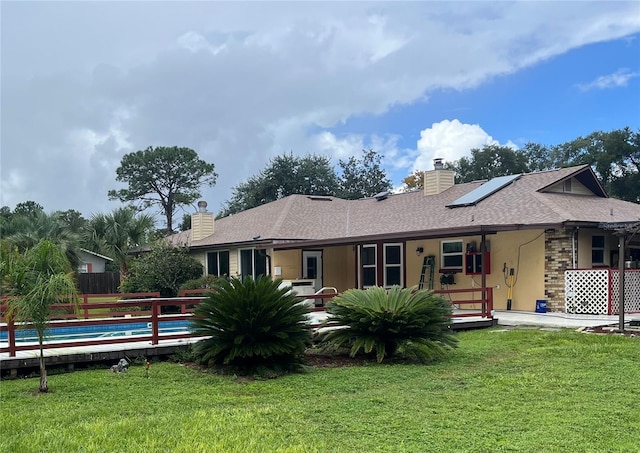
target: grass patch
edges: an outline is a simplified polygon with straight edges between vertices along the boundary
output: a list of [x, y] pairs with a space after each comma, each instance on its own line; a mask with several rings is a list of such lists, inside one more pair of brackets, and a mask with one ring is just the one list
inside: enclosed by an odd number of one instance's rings
[[142, 452], [439, 452], [499, 451], [550, 452], [626, 452], [637, 451], [640, 428], [638, 365], [639, 339], [581, 334], [571, 331], [551, 332], [525, 329], [508, 331], [486, 330], [459, 333], [460, 345], [445, 361], [430, 365], [380, 365], [372, 363], [361, 367], [328, 368], [266, 381], [239, 381], [231, 377], [201, 372], [175, 363], [152, 364], [150, 378], [145, 380], [143, 366], [133, 366], [128, 373], [119, 375], [103, 370], [83, 371], [50, 378], [51, 393], [33, 397], [37, 379], [3, 381], [0, 385], [2, 413], [0, 420], [0, 451], [23, 452], [117, 451]]

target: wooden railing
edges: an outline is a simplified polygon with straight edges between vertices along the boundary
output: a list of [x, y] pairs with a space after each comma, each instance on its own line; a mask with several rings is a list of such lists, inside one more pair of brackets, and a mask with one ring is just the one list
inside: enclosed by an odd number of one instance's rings
[[[48, 341], [43, 345], [44, 349], [136, 342], [149, 342], [153, 345], [157, 345], [160, 340], [181, 339], [195, 336], [191, 332], [187, 331], [175, 333], [160, 333], [160, 322], [165, 323], [189, 320], [192, 316], [192, 306], [197, 305], [203, 297], [151, 298], [120, 300], [116, 302], [92, 302], [86, 306], [81, 303], [79, 314], [64, 314], [64, 320], [54, 314], [49, 324], [48, 329], [132, 324], [132, 332], [134, 329], [133, 324], [147, 323], [151, 329], [149, 334], [133, 335], [129, 334], [121, 336], [92, 338], [71, 340], [60, 340]], [[11, 357], [15, 356], [17, 351], [35, 350], [39, 348], [38, 344], [33, 342], [22, 344], [16, 341], [16, 332], [17, 328], [33, 330], [31, 323], [22, 323], [17, 325], [13, 319], [5, 317], [7, 306], [3, 304], [0, 309], [3, 315], [0, 319], [0, 332], [7, 332], [7, 345], [0, 346], [0, 353], [8, 352]], [[180, 307], [180, 313], [172, 314], [161, 314], [162, 307]], [[74, 309], [75, 304], [56, 304], [54, 308], [70, 310]], [[125, 311], [95, 313], [95, 310], [112, 309], [124, 307]], [[125, 296], [131, 297], [132, 293]]]
[[[441, 290], [434, 290], [433, 292], [450, 298], [451, 303], [458, 306], [466, 312], [455, 312], [454, 317], [479, 317], [493, 319], [493, 288], [488, 287], [486, 288], [473, 288], [463, 289]], [[464, 299], [454, 299], [450, 296], [463, 294]], [[478, 299], [474, 298], [476, 293], [481, 294]], [[471, 296], [465, 295], [470, 293]], [[480, 308], [476, 308], [479, 304]]]
[[[66, 310], [66, 313], [53, 315], [48, 329], [116, 325], [132, 325], [131, 331], [135, 330], [133, 324], [147, 323], [151, 329], [149, 334], [129, 334], [118, 336], [67, 340], [49, 340], [43, 345], [44, 349], [138, 342], [149, 342], [153, 345], [158, 345], [160, 340], [167, 340], [191, 338], [197, 336], [189, 331], [170, 333], [160, 333], [160, 323], [190, 320], [193, 315], [193, 309], [206, 295], [200, 290], [186, 292], [175, 298], [161, 298], [158, 293], [138, 293], [114, 295], [93, 295], [81, 296], [82, 302], [78, 311], [74, 311], [75, 304], [56, 304], [53, 308]], [[493, 318], [493, 288], [472, 288], [471, 289], [435, 290], [434, 293], [448, 296], [469, 293], [480, 293], [479, 299], [451, 300], [452, 304], [459, 306], [480, 306], [479, 310], [472, 309], [464, 313], [456, 313], [453, 317], [481, 316], [487, 318]], [[34, 330], [30, 323], [16, 324], [14, 320], [6, 317], [7, 306], [6, 299], [0, 307], [0, 332], [7, 332], [7, 343], [0, 345], [0, 353], [9, 353], [9, 357], [15, 357], [18, 351], [37, 350], [39, 347], [37, 341], [20, 343], [16, 338], [16, 332], [18, 328]], [[313, 299], [316, 306], [311, 309], [317, 312], [325, 310], [326, 302], [338, 294], [297, 295], [302, 300]], [[119, 297], [116, 302], [92, 302], [91, 299], [110, 297]], [[170, 314], [162, 314], [162, 307], [178, 307], [178, 313]], [[189, 297], [185, 294], [199, 294], [194, 297]]]

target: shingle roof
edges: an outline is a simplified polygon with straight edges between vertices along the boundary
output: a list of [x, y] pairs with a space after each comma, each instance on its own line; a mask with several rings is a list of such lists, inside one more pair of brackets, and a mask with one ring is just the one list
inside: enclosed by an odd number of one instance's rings
[[[346, 242], [368, 237], [409, 237], [447, 235], [504, 229], [547, 227], [569, 223], [638, 221], [640, 217], [640, 204], [597, 196], [545, 192], [547, 188], [555, 182], [577, 175], [583, 179], [593, 173], [588, 165], [576, 167], [525, 174], [517, 180], [473, 206], [451, 208], [445, 207], [461, 196], [480, 186], [482, 182], [459, 184], [437, 195], [426, 196], [420, 191], [388, 195], [386, 199], [379, 201], [372, 197], [358, 200], [345, 200], [333, 197], [320, 197], [294, 195], [215, 221], [215, 231], [213, 235], [192, 243], [191, 247], [214, 246], [256, 242], [252, 238], [259, 236], [261, 242], [325, 241], [329, 243]], [[190, 235], [182, 233], [182, 241]]]

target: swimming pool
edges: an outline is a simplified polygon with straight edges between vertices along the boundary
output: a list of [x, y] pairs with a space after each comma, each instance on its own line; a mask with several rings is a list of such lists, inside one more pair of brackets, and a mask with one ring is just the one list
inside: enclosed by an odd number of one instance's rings
[[[124, 336], [141, 335], [152, 335], [151, 323], [143, 322], [139, 323], [130, 323], [84, 326], [62, 327], [55, 327], [47, 329], [45, 333], [45, 341], [93, 339]], [[189, 331], [189, 321], [160, 321], [158, 324], [160, 335], [170, 333], [184, 333]], [[38, 341], [37, 332], [33, 329], [16, 329], [15, 332], [16, 343], [21, 342], [31, 342]], [[8, 341], [8, 332], [2, 331], [0, 334], [0, 342], [4, 342]]]

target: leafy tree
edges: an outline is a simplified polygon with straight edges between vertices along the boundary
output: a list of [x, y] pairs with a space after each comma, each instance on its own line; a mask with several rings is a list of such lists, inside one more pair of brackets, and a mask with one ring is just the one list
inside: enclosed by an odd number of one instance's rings
[[335, 195], [338, 188], [338, 180], [328, 158], [323, 156], [309, 155], [302, 157], [286, 154], [272, 159], [266, 168], [246, 181], [234, 187], [231, 199], [226, 202], [222, 215], [224, 216], [262, 205], [293, 194], [318, 195]]
[[526, 156], [528, 163], [529, 171], [540, 171], [549, 170], [562, 167], [565, 163], [558, 160], [558, 156], [554, 147], [550, 147], [530, 142], [531, 143], [526, 143], [520, 151], [522, 153]]
[[560, 166], [590, 164], [603, 183], [610, 195], [629, 201], [640, 201], [640, 187], [639, 183], [640, 177], [640, 129], [635, 132], [628, 128], [604, 132], [600, 131], [594, 132], [585, 137], [580, 137], [574, 140], [558, 145], [552, 149], [552, 156]]
[[451, 303], [427, 290], [395, 286], [388, 290], [381, 287], [373, 287], [366, 290], [351, 289], [331, 300], [327, 305], [327, 311], [330, 316], [326, 325], [334, 328], [323, 331], [322, 341], [330, 347], [337, 348], [348, 346], [352, 357], [361, 352], [368, 354], [374, 352], [379, 363], [386, 357], [405, 356], [425, 362], [444, 357], [449, 350], [458, 344], [449, 327], [451, 322], [452, 308]]
[[526, 155], [509, 147], [496, 145], [485, 145], [482, 149], [472, 148], [470, 157], [463, 157], [456, 161], [445, 164], [445, 168], [456, 171], [456, 183], [470, 182], [478, 180], [487, 180], [496, 177], [529, 172], [528, 160]]
[[0, 237], [6, 237], [19, 232], [23, 231], [28, 228], [29, 224], [40, 215], [44, 213], [43, 207], [34, 201], [26, 201], [16, 205], [14, 212], [7, 206], [3, 206], [0, 211]]
[[415, 190], [424, 190], [424, 176], [425, 172], [420, 170], [415, 170], [413, 173], [403, 179], [402, 184], [403, 182], [402, 191], [407, 192]]
[[4, 238], [0, 238], [0, 296], [6, 296], [10, 290], [9, 286], [11, 274], [15, 266], [13, 265], [21, 258], [17, 247]]
[[363, 154], [361, 159], [351, 156], [348, 160], [339, 160], [339, 166], [341, 170], [338, 195], [342, 198], [349, 199], [355, 199], [372, 196], [378, 193], [392, 189], [392, 184], [386, 173], [381, 167], [381, 156], [373, 150], [363, 150]]
[[74, 233], [81, 233], [87, 223], [87, 221], [80, 212], [72, 209], [64, 211], [56, 211], [52, 214], [58, 219], [58, 221], [62, 224], [69, 230]]
[[129, 254], [130, 250], [146, 244], [154, 226], [154, 221], [151, 216], [144, 214], [136, 214], [135, 208], [127, 207], [116, 209], [108, 214], [96, 214], [91, 217], [83, 234], [83, 241], [87, 248], [91, 250], [113, 258], [118, 264], [120, 271], [120, 276], [122, 280], [126, 279], [128, 270], [128, 263], [131, 258]]
[[192, 321], [194, 334], [207, 337], [196, 344], [194, 350], [202, 362], [236, 367], [241, 373], [250, 373], [263, 368], [279, 367], [283, 369], [291, 369], [301, 363], [304, 351], [311, 339], [310, 327], [307, 317], [309, 309], [286, 288], [280, 288], [281, 279], [272, 280], [270, 276], [262, 276], [255, 280], [247, 278], [243, 281], [235, 277], [230, 280], [218, 279], [213, 286], [214, 292], [202, 301], [195, 309]]
[[144, 254], [133, 263], [126, 278], [122, 283], [120, 289], [124, 292], [145, 292], [158, 291], [164, 297], [174, 297], [178, 295], [181, 286], [188, 281], [202, 277], [203, 273], [203, 265], [189, 255], [187, 249], [173, 247], [163, 242], [157, 242], [149, 254]]
[[145, 209], [155, 205], [160, 207], [166, 218], [166, 227], [169, 232], [173, 232], [173, 216], [178, 206], [191, 204], [201, 196], [199, 189], [203, 184], [214, 185], [217, 177], [213, 165], [199, 159], [197, 153], [190, 148], [176, 147], [148, 147], [147, 149], [128, 154], [122, 158], [120, 167], [116, 170], [117, 174], [117, 181], [127, 183], [129, 188], [118, 190], [111, 190], [107, 193], [110, 199], [117, 199], [124, 202], [137, 201], [141, 203], [141, 208]]
[[190, 229], [191, 229], [191, 215], [189, 214], [184, 214], [181, 222], [179, 225], [179, 230], [182, 231], [186, 231]]
[[31, 323], [37, 334], [40, 348], [39, 366], [40, 370], [40, 379], [39, 392], [45, 392], [49, 390], [43, 348], [43, 344], [53, 304], [74, 302], [77, 306], [77, 292], [72, 270], [63, 250], [52, 241], [46, 240], [41, 242], [21, 255], [8, 255], [12, 259], [2, 266], [6, 266], [4, 282], [7, 286], [8, 294], [9, 315], [19, 321]]
[[25, 201], [27, 202], [18, 203], [14, 210], [14, 215], [21, 216], [30, 216], [34, 217], [43, 212], [44, 212], [44, 208], [39, 204], [33, 201]]

